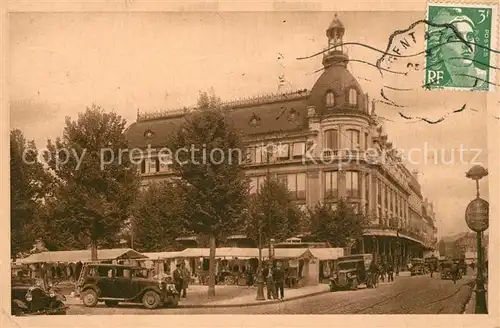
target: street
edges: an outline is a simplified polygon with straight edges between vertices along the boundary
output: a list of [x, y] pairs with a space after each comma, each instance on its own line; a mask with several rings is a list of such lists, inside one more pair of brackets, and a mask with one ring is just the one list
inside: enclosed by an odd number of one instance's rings
[[212, 308], [181, 308], [165, 308], [154, 310], [148, 310], [138, 305], [120, 305], [114, 308], [109, 308], [100, 303], [96, 308], [87, 308], [80, 305], [73, 305], [67, 314], [92, 314], [99, 315], [122, 314], [459, 314], [463, 312], [473, 290], [473, 275], [468, 275], [464, 277], [455, 284], [450, 280], [441, 280], [438, 273], [432, 279], [430, 275], [409, 277], [407, 276], [397, 277], [394, 283], [381, 283], [377, 289], [360, 289], [356, 291], [340, 291], [272, 304], [250, 306], [246, 307]]

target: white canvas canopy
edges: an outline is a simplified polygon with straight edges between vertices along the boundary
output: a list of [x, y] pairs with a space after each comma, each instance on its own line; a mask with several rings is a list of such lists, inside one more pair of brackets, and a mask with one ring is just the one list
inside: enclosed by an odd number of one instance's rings
[[[24, 264], [45, 263], [61, 263], [78, 262], [78, 261], [85, 262], [91, 262], [91, 250], [76, 250], [74, 251], [50, 251], [33, 254], [25, 258], [19, 260], [18, 263]], [[146, 258], [146, 256], [130, 248], [125, 248], [121, 249], [99, 249], [97, 252], [98, 261], [102, 261], [120, 259], [137, 259]]]
[[310, 251], [314, 257], [321, 261], [335, 260], [340, 257], [345, 255], [344, 254], [344, 249], [342, 248], [310, 248]]

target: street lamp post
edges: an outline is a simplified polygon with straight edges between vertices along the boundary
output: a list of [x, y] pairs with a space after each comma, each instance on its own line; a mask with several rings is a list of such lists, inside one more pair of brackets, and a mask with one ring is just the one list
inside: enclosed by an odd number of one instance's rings
[[469, 170], [466, 174], [466, 177], [476, 181], [476, 198], [470, 202], [466, 209], [465, 217], [468, 227], [472, 230], [476, 232], [477, 244], [477, 266], [476, 289], [476, 302], [475, 313], [487, 314], [486, 293], [484, 286], [483, 268], [484, 264], [482, 244], [482, 232], [488, 228], [489, 222], [489, 203], [485, 200], [480, 198], [479, 187], [479, 180], [488, 175], [488, 171], [484, 168], [478, 165], [476, 165]]
[[257, 279], [257, 293], [256, 300], [265, 300], [264, 291], [264, 284], [262, 274], [263, 270], [262, 265], [262, 226], [261, 219], [259, 216], [259, 253]]
[[375, 246], [377, 242], [376, 237], [374, 236], [372, 236], [372, 248], [373, 258], [373, 262], [376, 263], [376, 250]]
[[397, 254], [396, 259], [397, 257], [396, 270], [396, 276], [399, 276], [400, 267], [401, 263], [401, 248], [399, 232], [399, 227], [396, 232], [397, 232], [396, 249]]
[[[257, 293], [256, 300], [265, 300], [264, 291], [264, 278], [262, 275], [263, 271], [262, 250], [262, 217], [265, 215], [259, 215], [259, 251], [257, 283]], [[266, 148], [266, 171], [267, 197], [269, 202], [270, 191], [269, 193], [269, 186], [270, 170], [269, 166], [270, 162], [270, 144]], [[269, 260], [272, 261], [272, 249], [271, 251], [272, 238], [269, 242]], [[266, 211], [265, 216], [268, 223], [269, 221], [269, 206], [266, 206]], [[269, 223], [268, 228], [269, 230]]]

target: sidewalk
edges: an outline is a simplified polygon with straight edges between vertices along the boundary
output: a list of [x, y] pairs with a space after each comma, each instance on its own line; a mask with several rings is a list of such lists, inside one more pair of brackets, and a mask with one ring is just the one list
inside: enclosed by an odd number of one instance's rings
[[[474, 283], [474, 287], [472, 290], [470, 298], [466, 305], [466, 306], [465, 310], [463, 314], [475, 314], [476, 298], [475, 289], [475, 285]], [[486, 303], [488, 309], [488, 288], [487, 283], [485, 283], [486, 297]]]
[[[231, 298], [211, 301], [204, 304], [204, 307], [233, 307], [248, 306], [266, 304], [277, 303], [283, 301], [277, 300], [262, 300], [260, 301], [256, 300], [257, 289], [253, 287], [253, 293], [247, 293], [246, 295], [242, 295], [238, 297]], [[329, 293], [329, 286], [326, 284], [318, 284], [320, 285], [308, 286], [299, 288], [285, 289], [284, 292], [284, 301], [288, 301], [311, 296], [319, 295], [325, 293]], [[266, 291], [264, 288], [264, 294], [266, 297]]]
[[[187, 298], [180, 298], [179, 307], [187, 308], [224, 307], [237, 307], [276, 303], [281, 302], [280, 300], [270, 300], [256, 301], [257, 287], [251, 287], [227, 285], [219, 285], [215, 287], [215, 297], [211, 298], [207, 297], [208, 290], [208, 286], [204, 285], [190, 285], [187, 291]], [[313, 286], [308, 286], [295, 289], [285, 289], [285, 296], [284, 301], [288, 301], [305, 297], [317, 295], [329, 292], [329, 287], [326, 283]], [[81, 299], [78, 297], [73, 297], [66, 295], [67, 299], [66, 304], [72, 306], [78, 305], [83, 306]], [[266, 297], [266, 291], [264, 287], [264, 294]]]

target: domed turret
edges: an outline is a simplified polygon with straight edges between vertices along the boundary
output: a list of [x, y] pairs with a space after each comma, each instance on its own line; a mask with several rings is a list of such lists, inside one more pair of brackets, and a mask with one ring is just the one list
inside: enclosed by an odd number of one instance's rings
[[343, 51], [343, 47], [342, 43], [345, 29], [343, 24], [336, 15], [326, 31], [328, 39], [328, 48], [324, 54], [323, 60], [324, 70], [312, 88], [308, 98], [308, 106], [315, 108], [315, 112], [319, 114], [324, 114], [329, 112], [348, 109], [355, 110], [368, 115], [367, 97], [363, 92], [360, 85], [354, 77], [347, 69], [348, 57]]
[[348, 62], [348, 57], [343, 51], [343, 38], [345, 31], [345, 29], [343, 24], [338, 18], [336, 13], [334, 18], [326, 31], [326, 35], [328, 39], [328, 48], [324, 54], [323, 61], [323, 65], [326, 67], [334, 65], [341, 65], [345, 67]]

